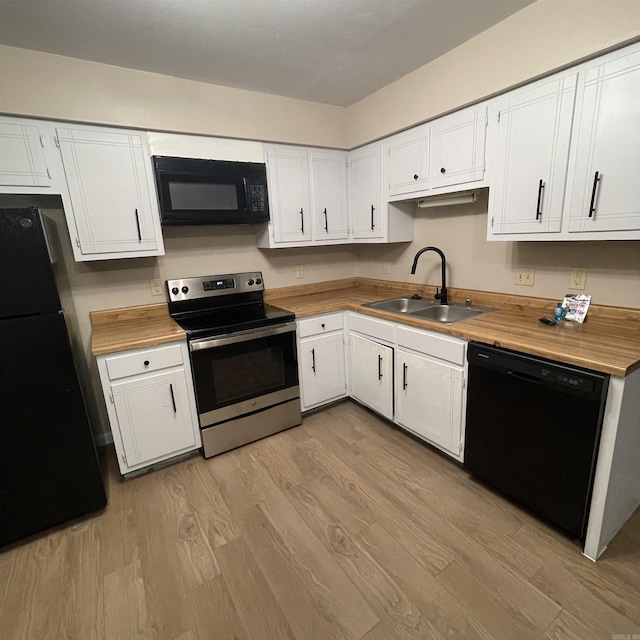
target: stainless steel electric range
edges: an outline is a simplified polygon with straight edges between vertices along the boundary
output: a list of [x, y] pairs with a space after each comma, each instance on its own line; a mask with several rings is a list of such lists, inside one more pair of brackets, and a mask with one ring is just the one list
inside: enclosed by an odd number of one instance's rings
[[187, 333], [203, 446], [203, 455], [208, 458], [301, 423], [301, 412], [296, 349], [296, 327], [294, 314], [263, 302], [264, 283], [261, 272], [240, 273], [206, 276], [165, 281], [170, 315]]

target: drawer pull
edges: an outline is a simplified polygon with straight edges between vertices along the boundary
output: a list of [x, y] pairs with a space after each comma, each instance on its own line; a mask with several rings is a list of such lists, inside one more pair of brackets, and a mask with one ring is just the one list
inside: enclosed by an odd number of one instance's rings
[[326, 328], [325, 327], [325, 323], [322, 323], [321, 326], [322, 329]]
[[143, 364], [145, 365], [143, 366], [149, 366], [150, 362], [149, 360], [145, 360]]

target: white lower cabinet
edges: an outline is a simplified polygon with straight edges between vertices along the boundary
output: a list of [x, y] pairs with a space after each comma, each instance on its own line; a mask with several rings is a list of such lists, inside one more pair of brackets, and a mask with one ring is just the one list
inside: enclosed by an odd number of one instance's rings
[[465, 386], [466, 350], [466, 341], [434, 332], [399, 326], [397, 330], [395, 408], [395, 423], [462, 461], [464, 434], [464, 419], [466, 404]]
[[130, 473], [200, 447], [201, 441], [186, 341], [133, 350], [98, 357], [98, 366], [119, 465], [122, 474]]
[[354, 333], [349, 335], [350, 349], [350, 361], [349, 382], [350, 396], [361, 402], [388, 419], [393, 420], [393, 348], [379, 343]]
[[298, 355], [302, 410], [305, 411], [318, 407], [346, 396], [346, 381], [343, 324], [343, 314], [339, 313], [298, 320]]
[[401, 349], [396, 349], [396, 423], [457, 457], [461, 456], [462, 446], [463, 403], [464, 393], [464, 374], [463, 369], [424, 355], [407, 352]]

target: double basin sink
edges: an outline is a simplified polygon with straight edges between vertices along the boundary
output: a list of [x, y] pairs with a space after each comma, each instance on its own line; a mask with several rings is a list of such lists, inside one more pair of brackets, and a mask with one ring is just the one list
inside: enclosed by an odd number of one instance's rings
[[362, 306], [379, 310], [436, 322], [444, 324], [449, 324], [465, 320], [498, 310], [495, 308], [476, 306], [469, 304], [462, 304], [451, 303], [444, 305], [437, 301], [423, 298], [400, 297], [391, 299], [363, 304]]

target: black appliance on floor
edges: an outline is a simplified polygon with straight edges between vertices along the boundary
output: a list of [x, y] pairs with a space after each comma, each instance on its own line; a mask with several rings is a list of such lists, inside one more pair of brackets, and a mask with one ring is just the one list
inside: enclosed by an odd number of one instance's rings
[[[54, 264], [52, 257], [56, 239], [54, 223], [35, 208], [0, 209], [0, 547], [50, 527], [104, 507], [107, 501], [101, 471], [78, 379], [65, 317], [57, 286], [65, 286], [60, 260]], [[50, 226], [46, 235], [44, 225]]]
[[468, 347], [468, 389], [464, 465], [473, 474], [580, 539], [585, 539], [593, 483], [609, 379], [608, 375], [471, 341]]
[[261, 272], [246, 272], [166, 281], [169, 313], [187, 333], [204, 454], [207, 458], [302, 423], [296, 348], [296, 326], [294, 314], [265, 303], [263, 298], [264, 284]]

